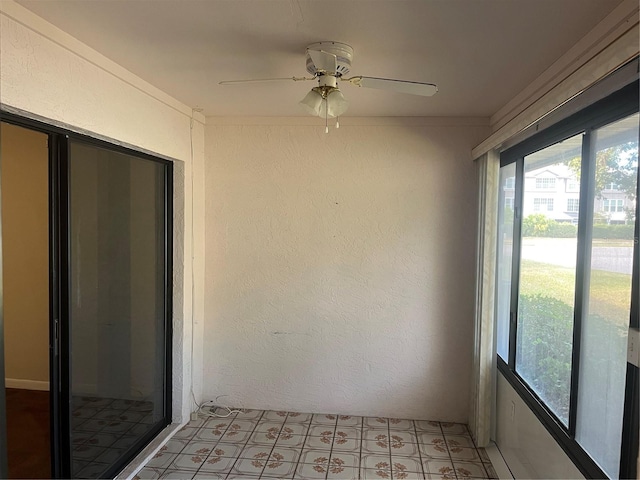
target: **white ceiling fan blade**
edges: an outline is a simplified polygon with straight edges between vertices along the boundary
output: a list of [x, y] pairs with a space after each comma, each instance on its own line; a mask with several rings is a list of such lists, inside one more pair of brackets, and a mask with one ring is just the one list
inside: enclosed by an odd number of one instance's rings
[[308, 54], [312, 60], [318, 72], [330, 74], [335, 74], [337, 71], [337, 56], [333, 54], [320, 50], [307, 50]]
[[386, 90], [415, 95], [428, 96], [432, 96], [439, 90], [435, 84], [400, 80], [371, 77], [358, 76], [343, 80], [358, 86], [362, 87]]
[[233, 80], [223, 81], [219, 82], [219, 85], [229, 85], [249, 83], [271, 82], [278, 81], [303, 81], [314, 80], [318, 77], [314, 76], [315, 77], [289, 77], [273, 78], [253, 79]]

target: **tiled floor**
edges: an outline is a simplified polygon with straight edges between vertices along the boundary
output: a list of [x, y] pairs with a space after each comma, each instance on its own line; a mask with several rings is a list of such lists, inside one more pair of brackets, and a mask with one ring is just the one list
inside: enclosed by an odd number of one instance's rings
[[105, 471], [120, 457], [126, 453], [128, 448], [148, 432], [152, 424], [160, 419], [153, 416], [153, 403], [146, 401], [139, 401], [87, 396], [74, 396], [72, 402], [73, 407], [72, 416], [72, 428], [71, 432], [72, 444], [73, 476], [77, 478], [102, 478]]
[[136, 478], [145, 479], [159, 478], [200, 479], [274, 479], [399, 479], [436, 478], [447, 479], [496, 478], [495, 472], [484, 450], [476, 448], [464, 424], [335, 415], [318, 415], [256, 410], [234, 414], [227, 418], [208, 418], [192, 422], [180, 430], [138, 474]]

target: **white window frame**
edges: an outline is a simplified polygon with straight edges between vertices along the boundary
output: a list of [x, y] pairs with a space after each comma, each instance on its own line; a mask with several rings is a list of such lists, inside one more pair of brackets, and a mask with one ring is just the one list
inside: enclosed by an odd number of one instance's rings
[[535, 180], [535, 186], [536, 190], [546, 190], [548, 191], [556, 189], [556, 177], [536, 177]]
[[567, 201], [567, 212], [572, 212], [576, 213], [579, 212], [579, 199], [575, 198], [568, 198]]
[[[534, 197], [533, 200], [534, 212], [550, 212], [554, 211], [555, 203], [554, 198], [550, 197]], [[545, 207], [547, 208], [542, 208]]]

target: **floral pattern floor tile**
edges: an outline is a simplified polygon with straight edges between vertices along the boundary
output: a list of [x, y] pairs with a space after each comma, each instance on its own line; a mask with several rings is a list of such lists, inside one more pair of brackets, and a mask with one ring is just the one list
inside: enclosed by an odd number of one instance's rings
[[[183, 478], [229, 480], [237, 478], [250, 479], [301, 479], [346, 480], [383, 479], [404, 480], [433, 478], [450, 479], [495, 478], [495, 472], [485, 451], [476, 448], [466, 425], [445, 422], [376, 417], [365, 417], [335, 414], [317, 414], [277, 411], [244, 410], [224, 418], [200, 417], [176, 433], [140, 471], [134, 479], [155, 478]], [[113, 434], [100, 425], [99, 432], [92, 430], [94, 424], [88, 423], [86, 429], [78, 434], [76, 445], [87, 452], [102, 448], [113, 440]], [[101, 417], [107, 421], [116, 415], [115, 406], [103, 405]], [[119, 420], [138, 419], [136, 410], [131, 410], [128, 418]], [[97, 407], [93, 403], [86, 408]]]
[[295, 472], [297, 464], [295, 463], [283, 462], [275, 460], [277, 461], [269, 461], [266, 465], [262, 473], [261, 478], [285, 478], [289, 479], [292, 478]]
[[176, 470], [168, 469], [163, 472], [163, 474], [158, 478], [163, 479], [172, 479], [179, 480], [183, 479], [188, 480], [192, 479], [195, 473], [195, 472], [187, 470]]

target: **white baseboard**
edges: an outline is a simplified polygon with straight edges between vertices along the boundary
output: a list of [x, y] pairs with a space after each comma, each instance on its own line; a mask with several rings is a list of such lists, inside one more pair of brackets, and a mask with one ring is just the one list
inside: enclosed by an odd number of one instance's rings
[[5, 378], [5, 388], [12, 388], [30, 390], [49, 391], [49, 381], [41, 381], [21, 379], [17, 379]]
[[497, 446], [492, 440], [489, 446], [486, 447], [485, 450], [490, 459], [496, 473], [499, 479], [504, 480], [509, 480], [514, 478], [509, 468]]

